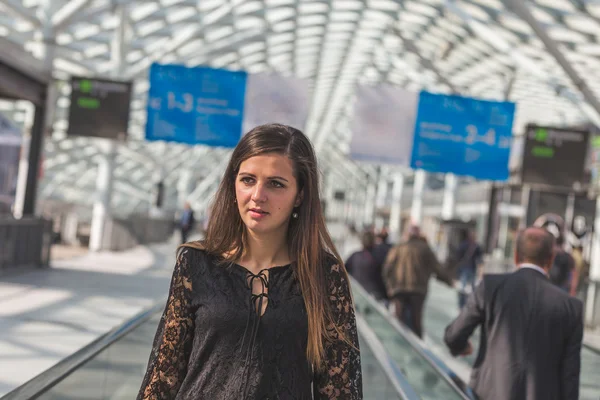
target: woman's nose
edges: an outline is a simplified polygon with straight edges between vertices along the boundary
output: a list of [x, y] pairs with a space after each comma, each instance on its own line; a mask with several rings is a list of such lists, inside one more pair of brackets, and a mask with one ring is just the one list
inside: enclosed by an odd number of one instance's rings
[[261, 184], [257, 184], [254, 189], [253, 193], [252, 194], [252, 200], [256, 202], [264, 202], [266, 199], [266, 191], [264, 185]]

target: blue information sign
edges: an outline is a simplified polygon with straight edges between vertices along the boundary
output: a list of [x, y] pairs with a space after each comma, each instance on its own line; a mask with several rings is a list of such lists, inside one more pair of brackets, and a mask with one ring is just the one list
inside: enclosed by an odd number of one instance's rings
[[235, 147], [241, 137], [245, 92], [247, 73], [242, 71], [238, 72], [202, 67], [189, 68], [184, 66], [152, 64], [150, 71], [150, 87], [148, 97], [146, 135], [146, 139], [151, 141], [158, 140], [178, 142], [190, 144], [203, 144], [212, 146]]
[[453, 173], [482, 179], [504, 181], [510, 176], [508, 166], [511, 144], [515, 104], [510, 102], [499, 102], [487, 101], [453, 95], [443, 95], [421, 92], [419, 102], [411, 161], [412, 168], [434, 172]]

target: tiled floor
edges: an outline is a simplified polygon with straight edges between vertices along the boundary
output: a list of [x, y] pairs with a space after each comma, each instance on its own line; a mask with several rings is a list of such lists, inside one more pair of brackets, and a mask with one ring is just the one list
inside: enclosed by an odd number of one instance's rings
[[78, 257], [53, 261], [53, 267], [41, 270], [30, 270], [24, 273], [0, 277], [0, 397], [21, 384], [37, 375], [80, 348], [160, 299], [166, 297], [172, 271], [177, 242], [145, 247], [141, 246], [125, 252], [87, 253]]

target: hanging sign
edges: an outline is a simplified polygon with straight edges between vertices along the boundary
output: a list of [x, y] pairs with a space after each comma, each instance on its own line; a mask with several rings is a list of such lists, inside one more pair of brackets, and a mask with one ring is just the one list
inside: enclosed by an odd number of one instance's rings
[[309, 82], [304, 79], [283, 76], [278, 74], [264, 73], [248, 74], [246, 85], [243, 121], [243, 132], [247, 132], [256, 126], [271, 123], [276, 123], [288, 125], [300, 130], [304, 130], [306, 125], [309, 112], [310, 101]]
[[414, 130], [414, 125], [417, 112], [418, 94], [390, 85], [383, 85], [373, 86], [359, 85], [356, 90], [356, 100], [353, 113], [354, 120], [351, 125], [352, 133], [352, 139], [350, 145], [350, 157], [356, 160], [408, 166], [410, 161]]
[[424, 91], [420, 93], [417, 117], [415, 123], [411, 162], [411, 167], [432, 172], [449, 173], [489, 180], [504, 181], [509, 177], [509, 161], [515, 105], [510, 102], [487, 101], [454, 95], [432, 94]]
[[194, 144], [203, 144], [212, 146], [235, 147], [241, 136], [247, 73], [242, 71], [237, 72], [203, 67], [190, 68], [179, 65], [168, 65], [152, 64], [150, 71], [150, 87], [148, 95], [146, 139], [152, 141], [158, 140]]

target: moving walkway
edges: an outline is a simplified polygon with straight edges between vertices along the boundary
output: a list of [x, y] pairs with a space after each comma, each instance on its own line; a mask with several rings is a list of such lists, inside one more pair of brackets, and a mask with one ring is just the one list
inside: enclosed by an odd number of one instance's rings
[[[5, 396], [0, 400], [24, 400], [33, 399], [56, 400], [131, 400], [135, 398], [144, 374], [155, 332], [165, 305], [161, 302], [135, 316], [53, 367]], [[364, 291], [357, 282], [353, 282], [353, 293], [357, 309], [357, 322], [361, 351], [364, 395], [364, 399], [449, 400], [461, 400], [471, 398], [464, 384], [438, 359], [388, 314], [386, 310]]]

